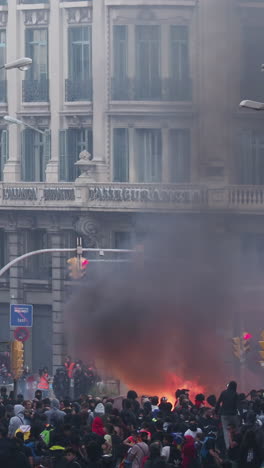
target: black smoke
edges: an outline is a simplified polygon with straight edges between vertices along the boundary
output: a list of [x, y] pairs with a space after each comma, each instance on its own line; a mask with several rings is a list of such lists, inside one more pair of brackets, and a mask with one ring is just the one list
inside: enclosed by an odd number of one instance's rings
[[85, 282], [74, 295], [68, 307], [69, 338], [73, 345], [73, 353], [86, 359], [91, 357], [104, 362], [108, 372], [135, 386], [162, 384], [168, 372], [173, 372], [184, 380], [194, 380], [209, 389], [214, 385], [223, 385], [226, 379], [224, 365], [224, 341], [218, 332], [230, 326], [230, 317], [232, 313], [235, 288], [236, 290], [232, 246], [227, 237], [222, 232], [217, 233], [213, 222], [177, 218], [172, 221], [170, 217], [161, 216], [151, 224], [145, 244], [144, 261], [137, 255], [130, 263], [114, 265], [104, 264], [97, 265], [90, 263]]

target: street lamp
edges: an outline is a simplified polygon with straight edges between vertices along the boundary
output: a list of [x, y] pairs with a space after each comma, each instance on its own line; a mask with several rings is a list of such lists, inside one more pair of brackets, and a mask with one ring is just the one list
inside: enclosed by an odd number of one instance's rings
[[23, 57], [21, 58], [16, 60], [3, 65], [3, 66], [0, 67], [0, 69], [4, 69], [8, 70], [13, 69], [18, 69], [22, 71], [27, 71], [30, 67], [32, 64], [32, 59], [27, 57]]
[[30, 128], [35, 131], [45, 136], [46, 132], [36, 128], [27, 123], [23, 121], [8, 115], [7, 115], [3, 117], [5, 121], [9, 124], [13, 124], [23, 126]]
[[241, 107], [254, 110], [261, 111], [259, 110], [264, 110], [264, 103], [256, 101], [248, 100], [244, 100], [240, 102], [240, 107]]

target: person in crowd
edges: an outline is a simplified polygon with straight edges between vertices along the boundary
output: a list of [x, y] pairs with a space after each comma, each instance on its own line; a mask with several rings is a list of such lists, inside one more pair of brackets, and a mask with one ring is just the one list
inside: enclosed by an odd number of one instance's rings
[[263, 446], [261, 447], [258, 443], [255, 431], [253, 430], [247, 430], [242, 440], [239, 455], [238, 468], [260, 468], [263, 458]]
[[194, 463], [196, 457], [195, 442], [193, 437], [189, 435], [185, 436], [184, 437], [184, 441], [182, 449], [182, 468], [191, 468]]
[[241, 434], [237, 429], [236, 425], [231, 423], [230, 423], [228, 427], [229, 435], [229, 448], [227, 454], [228, 452], [228, 459], [232, 462], [233, 466], [233, 468], [238, 468], [239, 459], [241, 442], [242, 438]]
[[77, 452], [72, 448], [67, 448], [65, 451], [65, 457], [67, 461], [67, 463], [65, 466], [65, 468], [81, 468], [81, 466], [78, 462], [77, 457]]
[[57, 369], [55, 375], [53, 379], [53, 390], [55, 395], [58, 400], [60, 400], [68, 396], [69, 396], [70, 390], [70, 380], [67, 373], [67, 369], [64, 367], [62, 367]]
[[217, 415], [218, 411], [221, 416], [221, 420], [223, 429], [225, 444], [227, 451], [229, 448], [229, 436], [228, 427], [231, 423], [238, 427], [238, 407], [239, 401], [237, 391], [237, 384], [235, 381], [231, 381], [228, 385], [226, 390], [222, 392], [217, 402], [215, 410]]
[[141, 435], [141, 440], [136, 443], [131, 449], [128, 454], [127, 458], [127, 462], [131, 464], [131, 468], [141, 468], [142, 466], [143, 459], [148, 457], [149, 455], [148, 436], [149, 435], [145, 432], [141, 432], [140, 437]]
[[49, 396], [49, 392], [50, 378], [47, 367], [40, 369], [39, 373], [40, 379], [37, 386], [38, 386], [38, 389], [42, 391], [42, 395], [45, 397], [47, 397]]
[[59, 426], [63, 424], [66, 414], [65, 412], [60, 410], [59, 407], [59, 402], [57, 399], [53, 399], [51, 402], [51, 409], [46, 411], [44, 413], [47, 419], [47, 423], [52, 425], [53, 426]]
[[198, 433], [202, 433], [202, 430], [198, 425], [195, 419], [191, 419], [193, 420], [190, 420], [189, 427], [184, 434], [184, 436], [191, 436], [195, 440]]
[[25, 425], [25, 418], [24, 416], [25, 410], [24, 406], [20, 405], [15, 405], [14, 408], [14, 415], [10, 420], [9, 426], [8, 429], [8, 435], [10, 438], [14, 437], [17, 430], [20, 426]]

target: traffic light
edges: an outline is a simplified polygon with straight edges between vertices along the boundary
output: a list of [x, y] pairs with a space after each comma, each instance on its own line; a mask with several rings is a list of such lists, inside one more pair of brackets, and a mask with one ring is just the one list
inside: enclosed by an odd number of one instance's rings
[[82, 257], [73, 257], [67, 260], [69, 272], [69, 276], [73, 279], [79, 279], [83, 277], [86, 271], [89, 261], [86, 259]]
[[242, 336], [241, 343], [241, 347], [243, 355], [244, 354], [250, 351], [250, 340], [252, 337], [252, 335], [250, 333], [246, 332], [244, 332]]
[[232, 337], [233, 353], [236, 358], [241, 359], [241, 354], [242, 356], [241, 349], [241, 341], [239, 337], [234, 337], [233, 339]]
[[[260, 360], [259, 362], [262, 367], [264, 367], [264, 341], [259, 341], [260, 348], [261, 348], [259, 352], [261, 358], [261, 362]], [[262, 340], [264, 340], [264, 331], [262, 331], [261, 336]]]
[[15, 340], [11, 344], [11, 368], [13, 376], [15, 380], [19, 378], [22, 375], [24, 367], [24, 347], [23, 342]]

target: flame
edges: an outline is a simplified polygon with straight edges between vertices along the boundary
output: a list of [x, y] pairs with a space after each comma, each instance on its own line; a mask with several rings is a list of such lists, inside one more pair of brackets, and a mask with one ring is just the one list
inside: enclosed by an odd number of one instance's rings
[[138, 394], [152, 396], [156, 395], [160, 398], [166, 396], [169, 402], [174, 404], [175, 400], [175, 391], [178, 389], [188, 389], [189, 391], [190, 398], [193, 402], [195, 400], [195, 396], [200, 393], [205, 394], [206, 388], [194, 380], [185, 380], [175, 374], [171, 372], [167, 372], [161, 380], [156, 385], [144, 383], [127, 382], [130, 388], [133, 388]]

